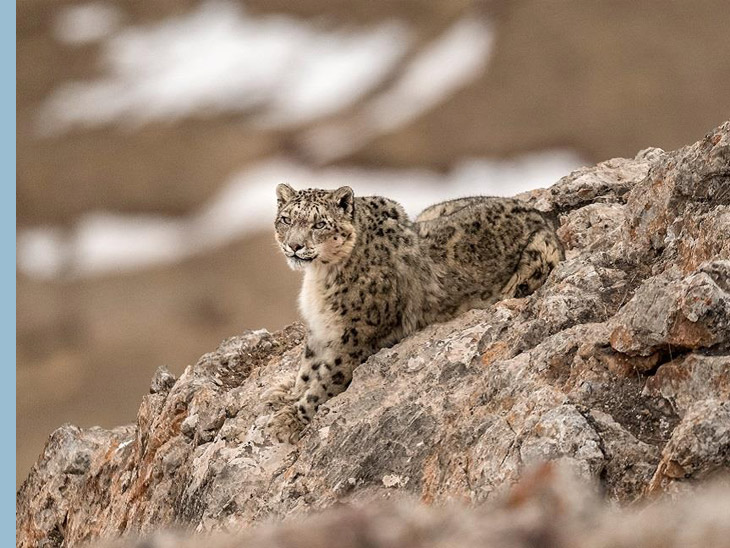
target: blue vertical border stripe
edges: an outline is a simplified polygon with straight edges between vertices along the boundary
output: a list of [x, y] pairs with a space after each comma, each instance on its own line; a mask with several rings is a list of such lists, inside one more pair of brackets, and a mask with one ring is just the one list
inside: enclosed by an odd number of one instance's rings
[[12, 2], [0, 2], [0, 24], [2, 28], [0, 54], [3, 75], [1, 84], [2, 104], [0, 129], [2, 145], [1, 179], [0, 221], [2, 228], [0, 234], [3, 258], [1, 271], [2, 281], [1, 297], [2, 301], [2, 345], [5, 364], [4, 378], [0, 385], [2, 392], [2, 422], [6, 424], [4, 439], [5, 449], [0, 453], [2, 461], [2, 513], [0, 546], [15, 546], [15, 516], [16, 408], [16, 253], [16, 78], [16, 4]]

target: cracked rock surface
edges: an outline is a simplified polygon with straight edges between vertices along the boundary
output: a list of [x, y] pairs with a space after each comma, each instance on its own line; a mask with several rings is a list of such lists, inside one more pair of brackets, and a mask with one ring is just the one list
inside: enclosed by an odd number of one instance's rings
[[[267, 411], [258, 398], [265, 388], [295, 374], [305, 333], [298, 324], [276, 333], [254, 331], [228, 339], [177, 378], [160, 368], [142, 401], [136, 424], [109, 430], [63, 426], [54, 433], [17, 497], [18, 546], [69, 546], [172, 528], [199, 533], [241, 529], [280, 518], [296, 520], [311, 511], [352, 504], [318, 519], [334, 532], [345, 527], [336, 520], [358, 519], [363, 529], [402, 516], [408, 526], [436, 532], [440, 524], [474, 540], [540, 517], [540, 512], [510, 526], [505, 502], [520, 492], [525, 471], [549, 461], [572, 476], [598, 485], [604, 499], [624, 504], [661, 494], [682, 498], [699, 483], [728, 475], [730, 467], [730, 121], [695, 144], [670, 153], [650, 148], [633, 159], [615, 159], [569, 174], [550, 188], [524, 194], [520, 197], [557, 218], [568, 258], [555, 269], [545, 285], [529, 297], [502, 301], [489, 309], [471, 311], [448, 323], [432, 326], [375, 355], [357, 369], [349, 389], [323, 406], [296, 446], [274, 443], [264, 435]], [[402, 498], [451, 507], [443, 512], [425, 507], [406, 511]], [[284, 527], [294, 539], [283, 546], [318, 546]], [[595, 520], [608, 529], [612, 520], [637, 518], [601, 516]], [[730, 503], [728, 490], [706, 495]], [[550, 496], [570, 497], [557, 482]], [[473, 518], [489, 510], [489, 518]]]
[[295, 519], [283, 524], [261, 526], [239, 534], [205, 534], [191, 537], [182, 532], [163, 532], [141, 539], [126, 539], [100, 545], [104, 548], [411, 548], [485, 548], [547, 547], [556, 548], [650, 548], [725, 547], [730, 536], [730, 487], [722, 486], [699, 490], [696, 496], [618, 510], [603, 502], [591, 487], [577, 481], [561, 467], [549, 463], [527, 472], [509, 496], [474, 507], [455, 502], [445, 507], [427, 506], [407, 498], [360, 506], [339, 507], [312, 517]]

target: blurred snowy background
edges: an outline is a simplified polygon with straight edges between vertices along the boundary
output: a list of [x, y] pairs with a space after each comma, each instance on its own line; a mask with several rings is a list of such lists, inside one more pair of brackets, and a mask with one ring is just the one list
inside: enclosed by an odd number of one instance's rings
[[655, 146], [670, 149], [694, 141], [730, 115], [730, 11], [723, 0], [603, 0], [454, 0], [342, 1], [106, 0], [80, 3], [63, 0], [19, 0], [17, 4], [17, 217], [18, 221], [17, 398], [18, 481], [22, 481], [49, 433], [63, 422], [109, 426], [131, 422], [156, 366], [164, 363], [177, 374], [224, 338], [252, 328], [278, 329], [296, 319], [297, 278], [278, 255], [271, 233], [275, 183], [286, 181], [296, 187], [351, 185], [358, 194], [384, 194], [399, 200], [412, 215], [432, 202], [470, 194], [508, 195], [551, 184], [576, 167]]

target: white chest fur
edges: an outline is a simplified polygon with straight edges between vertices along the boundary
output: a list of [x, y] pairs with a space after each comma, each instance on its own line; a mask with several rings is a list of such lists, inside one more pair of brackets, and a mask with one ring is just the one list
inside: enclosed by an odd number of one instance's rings
[[329, 309], [324, 298], [326, 271], [314, 268], [310, 268], [305, 271], [301, 291], [299, 297], [299, 308], [310, 333], [310, 343], [321, 344], [336, 340], [340, 335], [341, 320], [337, 314]]

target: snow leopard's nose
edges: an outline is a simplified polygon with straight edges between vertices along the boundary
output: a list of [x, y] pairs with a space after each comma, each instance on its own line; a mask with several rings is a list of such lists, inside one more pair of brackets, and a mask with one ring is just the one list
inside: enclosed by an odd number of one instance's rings
[[304, 248], [304, 245], [295, 243], [291, 243], [290, 246], [291, 250], [292, 248], [293, 253], [297, 253], [300, 250]]

